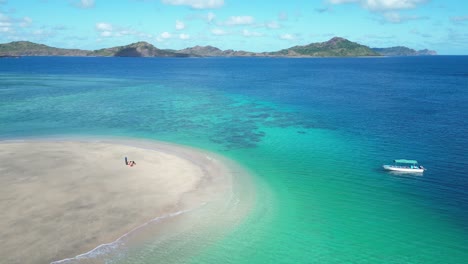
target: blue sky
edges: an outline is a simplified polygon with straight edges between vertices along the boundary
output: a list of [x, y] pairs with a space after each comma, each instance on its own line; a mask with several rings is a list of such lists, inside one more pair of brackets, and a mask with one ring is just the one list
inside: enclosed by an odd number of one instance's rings
[[268, 0], [12, 0], [0, 0], [0, 43], [22, 40], [27, 40], [57, 47], [70, 48], [95, 49], [128, 44], [138, 41], [147, 41], [159, 48], [167, 48], [180, 49], [197, 45], [210, 45], [225, 49], [256, 51], [274, 51], [293, 46], [325, 41], [334, 36], [339, 36], [372, 47], [386, 47], [402, 45], [417, 49], [434, 49], [440, 54], [468, 54], [468, 1], [462, 0], [285, 0], [278, 1]]

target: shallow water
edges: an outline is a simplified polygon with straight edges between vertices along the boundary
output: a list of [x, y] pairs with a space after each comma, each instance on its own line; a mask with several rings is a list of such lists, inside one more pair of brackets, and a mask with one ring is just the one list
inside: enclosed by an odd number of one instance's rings
[[[324, 59], [223, 58], [201, 59], [112, 58], [37, 58], [2, 59], [0, 68], [0, 138], [13, 138], [62, 135], [124, 136], [168, 141], [207, 149], [231, 158], [252, 171], [257, 188], [255, 209], [235, 230], [215, 239], [201, 241], [198, 233], [187, 233], [161, 246], [157, 239], [111, 260], [115, 263], [183, 263], [463, 263], [468, 261], [466, 242], [468, 238], [468, 180], [464, 169], [467, 165], [468, 101], [468, 56], [438, 56], [433, 57]], [[422, 176], [401, 176], [382, 172], [381, 165], [397, 158], [416, 159], [428, 169]]]

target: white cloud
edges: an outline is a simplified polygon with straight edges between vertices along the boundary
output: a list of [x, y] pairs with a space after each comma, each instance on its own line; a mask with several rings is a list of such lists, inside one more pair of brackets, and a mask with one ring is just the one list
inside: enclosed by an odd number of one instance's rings
[[242, 36], [249, 37], [259, 37], [263, 36], [263, 34], [258, 32], [252, 32], [248, 30], [244, 29], [242, 33], [244, 35]]
[[173, 37], [172, 36], [169, 32], [164, 32], [160, 34], [156, 37], [156, 41], [159, 42], [163, 42]]
[[112, 31], [113, 29], [113, 28], [112, 24], [102, 22], [100, 23], [96, 23], [96, 29], [99, 31]]
[[364, 0], [366, 1], [361, 1], [363, 6], [370, 10], [381, 11], [390, 10], [394, 10], [411, 9], [415, 8], [420, 4], [421, 4], [427, 1], [425, 0]]
[[81, 6], [84, 8], [89, 8], [94, 7], [94, 0], [81, 0]]
[[349, 3], [358, 2], [361, 0], [328, 0], [328, 2], [330, 2], [332, 4], [340, 4]]
[[0, 21], [9, 21], [10, 19], [11, 18], [6, 15], [1, 13], [0, 14]]
[[171, 38], [171, 34], [168, 32], [164, 32], [158, 36], [163, 39], [167, 39]]
[[186, 34], [182, 34], [184, 33], [180, 34], [179, 33], [179, 38], [183, 40], [186, 40], [190, 38], [190, 35]]
[[214, 13], [210, 12], [206, 15], [208, 16], [206, 17], [208, 22], [210, 23], [215, 19], [216, 15]]
[[109, 37], [113, 36], [112, 32], [108, 31], [102, 31], [100, 34], [100, 36], [105, 37]]
[[213, 35], [225, 35], [228, 33], [222, 29], [216, 28], [214, 29], [212, 29], [211, 32]]
[[21, 21], [19, 25], [21, 26], [19, 27], [28, 27], [30, 24], [31, 26], [32, 20], [30, 17], [24, 17]]
[[32, 23], [32, 19], [29, 17], [18, 18], [12, 17], [9, 16], [0, 12], [0, 32], [7, 33], [8, 33], [10, 39], [16, 36], [13, 36], [13, 34], [17, 34], [19, 32], [27, 32], [23, 30], [25, 29], [19, 29], [29, 27]]
[[231, 16], [225, 23], [225, 24], [230, 26], [241, 25], [246, 25], [253, 24], [254, 22], [254, 18], [251, 16]]
[[163, 0], [161, 1], [165, 4], [174, 5], [185, 5], [195, 9], [208, 9], [219, 8], [223, 6], [224, 4], [224, 0]]
[[93, 8], [95, 4], [95, 0], [80, 0], [78, 1], [74, 1], [73, 4], [74, 5], [80, 8], [84, 8], [85, 9], [89, 8]]
[[279, 36], [280, 39], [285, 40], [292, 40], [296, 39], [296, 36], [294, 34], [290, 34], [286, 33], [287, 34], [283, 34]]
[[119, 26], [104, 22], [99, 22], [101, 23], [96, 23], [95, 28], [99, 35], [99, 36], [108, 38], [109, 37], [119, 37], [132, 36], [136, 38], [136, 40], [141, 40], [141, 38], [150, 38], [154, 37], [150, 34], [149, 34], [135, 30], [131, 28]]
[[185, 25], [184, 22], [177, 20], [176, 19], [176, 23], [175, 26], [176, 30], [181, 30], [185, 29]]
[[363, 8], [368, 10], [372, 12], [376, 12], [383, 16], [382, 23], [400, 23], [412, 20], [416, 20], [427, 19], [427, 17], [413, 16], [403, 16], [395, 11], [410, 9], [415, 9], [420, 5], [425, 3], [430, 0], [328, 0], [329, 3], [334, 5], [345, 4], [358, 4]]
[[0, 32], [5, 32], [3, 33], [10, 32], [13, 30], [12, 27], [12, 23], [7, 21], [8, 20], [1, 20], [0, 18]]
[[426, 17], [416, 16], [400, 15], [399, 13], [395, 12], [387, 12], [383, 14], [385, 21], [382, 22], [399, 23], [401, 23], [413, 20], [420, 20], [429, 19]]
[[333, 4], [337, 4], [356, 3], [361, 5], [362, 7], [372, 11], [388, 11], [393, 10], [414, 9], [419, 5], [424, 3], [429, 0], [328, 0], [329, 3]]
[[280, 28], [280, 25], [275, 21], [271, 21], [269, 22], [268, 22], [264, 25], [268, 28], [271, 29], [275, 29]]

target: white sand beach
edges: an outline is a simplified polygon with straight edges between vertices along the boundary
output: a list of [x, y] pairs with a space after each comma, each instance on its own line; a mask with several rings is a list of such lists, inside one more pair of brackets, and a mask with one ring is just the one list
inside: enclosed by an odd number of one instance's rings
[[[114, 241], [130, 231], [153, 219], [189, 210], [195, 210], [213, 201], [221, 201], [232, 196], [232, 173], [220, 162], [206, 153], [169, 144], [155, 143], [148, 148], [146, 144], [140, 143], [130, 145], [125, 142], [55, 140], [33, 140], [29, 141], [0, 141], [0, 209], [2, 213], [0, 220], [0, 235], [2, 242], [0, 248], [0, 255], [5, 263], [47, 263], [73, 257], [93, 250], [96, 246]], [[135, 161], [136, 165], [132, 167], [125, 165], [124, 157]]]

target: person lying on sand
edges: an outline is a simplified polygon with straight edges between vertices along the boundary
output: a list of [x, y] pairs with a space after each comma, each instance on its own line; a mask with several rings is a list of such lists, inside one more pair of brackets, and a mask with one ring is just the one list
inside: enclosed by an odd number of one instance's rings
[[136, 163], [135, 161], [128, 161], [127, 157], [125, 157], [125, 164], [131, 166], [132, 167], [137, 164]]

